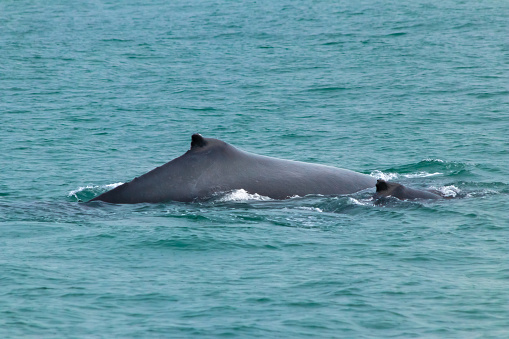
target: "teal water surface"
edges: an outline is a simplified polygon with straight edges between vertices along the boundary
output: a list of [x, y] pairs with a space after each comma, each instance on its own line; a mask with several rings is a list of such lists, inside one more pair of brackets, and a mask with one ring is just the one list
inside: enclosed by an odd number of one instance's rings
[[[500, 338], [509, 337], [509, 219], [508, 215], [509, 175], [508, 3], [503, 1], [298, 1], [96, 1], [0, 1], [0, 144], [2, 151], [0, 186], [0, 337], [90, 338], [251, 337], [276, 338], [323, 337], [346, 338]], [[278, 201], [240, 191], [224, 193], [202, 202], [124, 205], [82, 203], [118, 184], [128, 181], [186, 152], [193, 132], [220, 139], [253, 153], [346, 168], [421, 189], [437, 189], [450, 198], [438, 201], [401, 201], [389, 199], [378, 205], [372, 198], [374, 189], [347, 196], [307, 196]]]

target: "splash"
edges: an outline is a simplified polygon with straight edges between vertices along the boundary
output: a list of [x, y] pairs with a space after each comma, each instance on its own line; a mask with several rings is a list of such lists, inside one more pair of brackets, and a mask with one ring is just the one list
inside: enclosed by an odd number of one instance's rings
[[440, 172], [437, 172], [432, 173], [421, 171], [421, 172], [405, 174], [391, 173], [385, 173], [381, 171], [377, 170], [376, 170], [369, 174], [377, 179], [381, 179], [386, 181], [390, 181], [391, 180], [396, 179], [401, 176], [401, 177], [408, 178], [422, 178], [440, 175], [444, 174]]
[[457, 187], [453, 185], [448, 185], [450, 186], [435, 187], [431, 187], [431, 189], [433, 189], [439, 192], [445, 197], [449, 197], [453, 198], [459, 195], [461, 191], [461, 190]]
[[246, 191], [247, 190], [242, 189], [238, 189], [224, 195], [216, 201], [224, 202], [235, 201], [245, 201], [252, 200], [263, 201], [272, 200], [272, 199], [266, 196], [261, 195], [254, 193], [256, 194], [251, 194]]
[[371, 172], [370, 176], [374, 177], [377, 179], [381, 179], [387, 181], [398, 178], [398, 174], [396, 173], [385, 173], [381, 171], [377, 170], [376, 170], [372, 172]]
[[348, 201], [351, 203], [355, 205], [362, 206], [367, 206], [372, 205], [372, 199], [357, 199], [350, 197], [349, 197]]
[[68, 197], [74, 197], [79, 200], [78, 195], [80, 193], [86, 191], [107, 190], [109, 190], [117, 187], [123, 184], [122, 182], [118, 182], [118, 183], [109, 184], [100, 186], [88, 185], [83, 187], [79, 187], [78, 189], [70, 191], [68, 194]]
[[421, 178], [434, 176], [444, 174], [439, 172], [431, 173], [420, 171], [422, 172], [408, 174], [402, 175], [403, 177], [410, 178]]

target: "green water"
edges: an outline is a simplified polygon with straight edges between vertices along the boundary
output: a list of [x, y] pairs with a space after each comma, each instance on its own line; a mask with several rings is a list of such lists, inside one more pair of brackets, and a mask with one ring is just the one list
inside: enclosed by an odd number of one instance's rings
[[[0, 338], [264, 337], [410, 338], [415, 337], [498, 338], [509, 337], [509, 217], [508, 213], [509, 171], [508, 2], [414, 1], [410, 3], [371, 0], [358, 2], [302, 1], [210, 2], [0, 1]], [[186, 152], [193, 132], [220, 139], [253, 153], [346, 168], [419, 188], [439, 190], [452, 199], [408, 202], [389, 199], [380, 206], [367, 191], [347, 196], [312, 196], [276, 201], [238, 191], [226, 192], [208, 201], [192, 203], [142, 204], [127, 206], [82, 203], [118, 183], [128, 181]]]

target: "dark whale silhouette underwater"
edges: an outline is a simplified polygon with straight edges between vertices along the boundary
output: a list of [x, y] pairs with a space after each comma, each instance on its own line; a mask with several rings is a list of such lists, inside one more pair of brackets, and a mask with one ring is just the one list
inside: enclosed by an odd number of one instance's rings
[[100, 195], [90, 200], [119, 204], [152, 203], [171, 201], [189, 202], [210, 197], [216, 193], [242, 189], [252, 194], [257, 194], [275, 199], [284, 199], [312, 194], [329, 195], [340, 195], [349, 194], [376, 187], [378, 196], [393, 196], [399, 199], [437, 199], [441, 196], [431, 193], [407, 188], [399, 184], [385, 182], [368, 175], [341, 168], [282, 159], [259, 155], [240, 150], [227, 143], [217, 139], [205, 138], [199, 134], [193, 134], [191, 148], [185, 154], [145, 174]]
[[397, 183], [391, 182], [387, 182], [383, 180], [379, 179], [376, 184], [376, 191], [375, 198], [387, 197], [390, 196], [403, 200], [428, 199], [439, 199], [443, 198], [438, 191], [426, 191], [409, 188]]

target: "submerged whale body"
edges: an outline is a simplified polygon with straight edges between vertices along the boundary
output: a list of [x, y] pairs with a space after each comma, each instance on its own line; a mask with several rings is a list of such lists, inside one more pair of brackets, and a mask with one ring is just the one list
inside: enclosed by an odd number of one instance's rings
[[303, 196], [311, 194], [332, 195], [348, 194], [375, 187], [376, 179], [370, 176], [352, 171], [328, 166], [281, 159], [253, 154], [238, 149], [229, 144], [217, 139], [203, 137], [199, 134], [193, 134], [190, 150], [181, 156], [143, 175], [98, 196], [91, 200], [122, 204], [150, 202], [180, 201], [186, 202], [209, 197], [215, 193], [243, 189], [252, 194], [257, 194], [276, 199], [284, 199], [296, 196]]
[[419, 190], [406, 187], [400, 184], [392, 182], [387, 182], [383, 180], [379, 179], [376, 184], [376, 191], [375, 198], [386, 197], [391, 196], [403, 200], [428, 199], [440, 199], [443, 197], [433, 192], [427, 191]]

